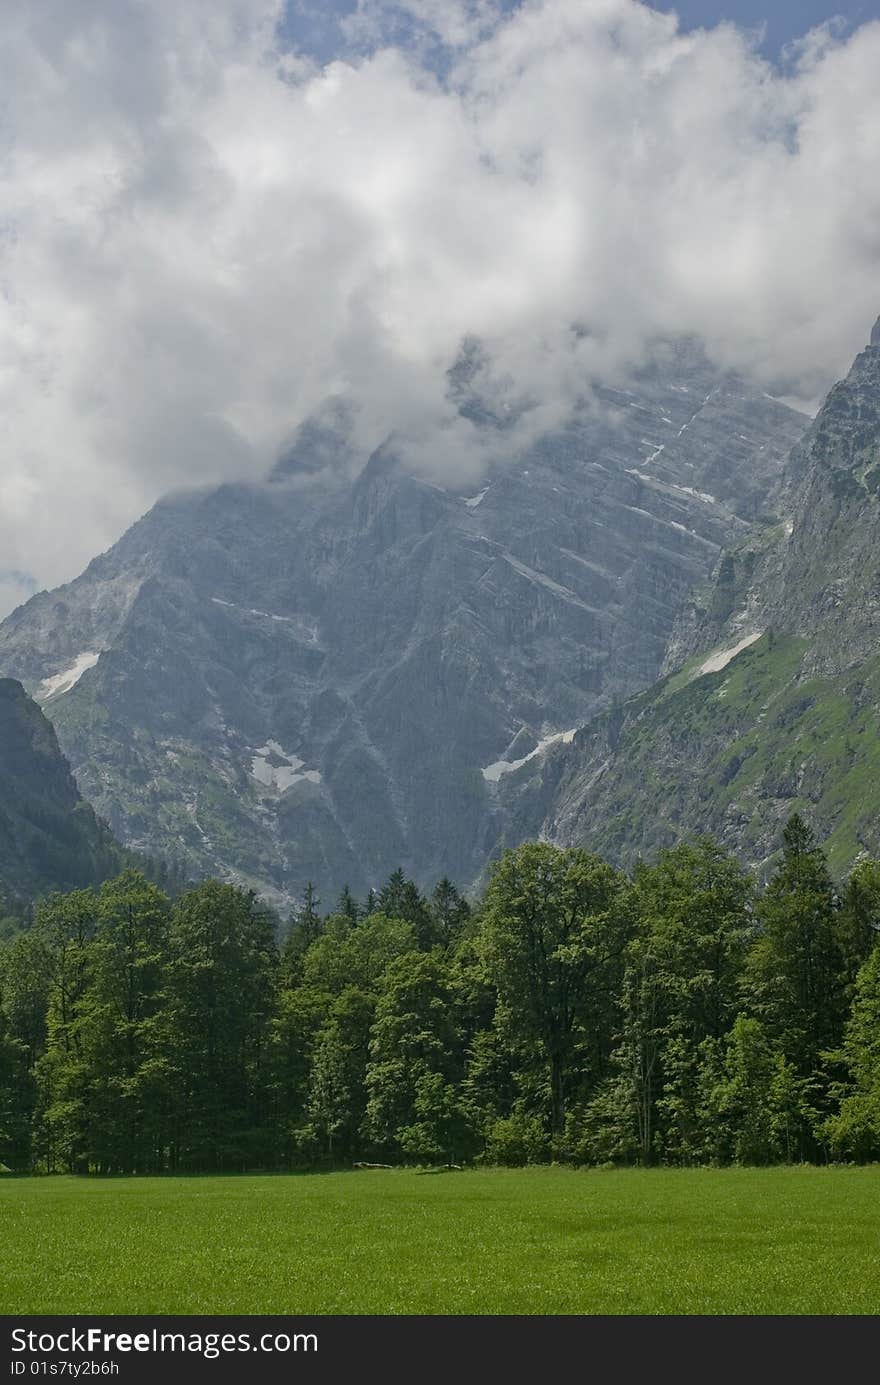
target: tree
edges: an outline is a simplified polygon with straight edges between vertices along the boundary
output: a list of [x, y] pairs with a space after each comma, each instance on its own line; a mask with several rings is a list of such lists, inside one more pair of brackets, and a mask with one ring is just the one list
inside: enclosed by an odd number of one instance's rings
[[162, 1105], [155, 1087], [156, 1020], [160, 1007], [168, 911], [168, 899], [139, 872], [131, 870], [103, 885], [98, 895], [83, 891], [67, 897], [65, 908], [55, 905], [50, 921], [60, 939], [49, 1005], [47, 1047], [39, 1066], [43, 1121], [50, 1164], [58, 1160], [73, 1171], [132, 1172], [161, 1168], [161, 1138], [155, 1127]]
[[402, 869], [398, 866], [378, 894], [377, 909], [389, 917], [402, 919], [411, 925], [421, 948], [427, 950], [438, 941], [431, 911], [414, 882], [406, 878]]
[[270, 1077], [268, 1047], [276, 993], [277, 955], [272, 921], [252, 893], [209, 880], [178, 899], [171, 916], [167, 1006], [163, 1031], [164, 1052], [173, 1068], [176, 1093], [172, 1161], [189, 1169], [243, 1169], [271, 1158], [272, 1137], [268, 1125]]
[[835, 918], [835, 932], [842, 959], [844, 988], [847, 1006], [851, 1004], [854, 996], [856, 978], [860, 969], [872, 952], [880, 937], [880, 862], [864, 859], [855, 866], [844, 887], [840, 909]]
[[[442, 1110], [449, 1114], [452, 1100], [436, 1082], [424, 1083], [424, 1079], [438, 1077], [445, 1083], [457, 1085], [461, 1074], [461, 1055], [448, 962], [437, 951], [430, 953], [407, 953], [390, 964], [385, 974], [370, 1040], [370, 1061], [365, 1080], [368, 1096], [364, 1126], [366, 1136], [380, 1148], [395, 1155], [399, 1150], [413, 1151], [413, 1128], [428, 1121], [440, 1121]], [[434, 1124], [435, 1134], [442, 1127]]]
[[27, 1169], [30, 1165], [30, 1128], [32, 1109], [32, 1100], [24, 1046], [11, 1035], [2, 1002], [3, 996], [0, 988], [0, 1162], [14, 1169]]
[[853, 1009], [846, 1028], [842, 1057], [847, 1077], [838, 1085], [836, 1093], [840, 1099], [839, 1111], [827, 1120], [825, 1130], [834, 1154], [864, 1161], [880, 1157], [880, 946], [876, 946], [857, 976]]
[[343, 888], [338, 901], [337, 908], [337, 913], [342, 916], [348, 919], [352, 925], [357, 924], [360, 916], [360, 910], [356, 900], [347, 883]]
[[412, 926], [402, 919], [375, 912], [353, 930], [341, 919], [338, 928], [331, 924], [309, 949], [302, 962], [302, 985], [332, 996], [341, 994], [346, 989], [353, 986], [368, 992], [376, 992], [387, 967], [396, 958], [417, 948]]
[[15, 948], [26, 969], [34, 968], [27, 984], [12, 987], [17, 1002], [20, 1037], [26, 1032], [36, 1096], [34, 1115], [35, 1154], [43, 1159], [48, 1173], [60, 1168], [85, 1171], [88, 1167], [89, 1149], [88, 1115], [84, 1080], [82, 1027], [91, 977], [91, 947], [98, 926], [98, 898], [93, 889], [52, 896], [37, 912], [33, 930]]
[[369, 1037], [375, 1011], [374, 997], [350, 986], [336, 998], [316, 1040], [310, 1078], [307, 1111], [309, 1125], [307, 1133], [330, 1160], [352, 1158], [356, 1151], [357, 1139], [366, 1108], [366, 1073], [369, 1057]]
[[[816, 845], [812, 832], [799, 815], [791, 817], [783, 834], [783, 857], [760, 902], [758, 917], [762, 931], [749, 956], [746, 993], [752, 1013], [760, 1020], [770, 1040], [800, 1080], [817, 1082], [814, 1093], [818, 1109], [826, 1111], [831, 1078], [824, 1055], [839, 1049], [846, 1012], [846, 972], [836, 924], [836, 898], [823, 851]], [[807, 1137], [797, 1152], [799, 1157], [810, 1157], [818, 1151], [815, 1140]]]
[[778, 1050], [762, 1024], [752, 1016], [740, 1015], [733, 1024], [722, 1073], [706, 1101], [706, 1123], [713, 1127], [720, 1161], [731, 1158], [742, 1164], [762, 1165], [781, 1161], [792, 1162], [808, 1139], [817, 1116], [811, 1102], [813, 1082], [798, 1075], [790, 1062]]
[[623, 877], [601, 860], [579, 849], [562, 850], [544, 843], [530, 843], [505, 853], [493, 868], [482, 914], [482, 939], [488, 973], [499, 993], [500, 1022], [526, 1040], [538, 1043], [543, 1058], [548, 1089], [550, 1131], [555, 1136], [562, 1135], [575, 1053], [584, 1035], [602, 1049], [610, 1045], [610, 1036], [599, 1031], [622, 959], [627, 934]]
[[[323, 1157], [353, 1158], [356, 1132], [362, 1124], [365, 1104], [364, 1073], [355, 1076], [358, 1061], [366, 1066], [366, 1047], [372, 1015], [356, 1010], [347, 1015], [357, 1032], [344, 1033], [343, 996], [361, 996], [373, 1009], [386, 969], [394, 959], [417, 949], [413, 930], [406, 922], [373, 912], [355, 927], [342, 915], [331, 917], [319, 936], [300, 959], [295, 979], [284, 975], [277, 1015], [272, 1027], [274, 1109], [283, 1147], [300, 1160]], [[346, 1113], [334, 1083], [344, 1069], [346, 1100], [352, 1108]]]
[[323, 923], [317, 907], [320, 901], [313, 884], [310, 880], [303, 889], [301, 906], [291, 913], [281, 955], [282, 972], [290, 982], [294, 981], [298, 975], [303, 955], [322, 933]]
[[702, 1109], [705, 1063], [714, 1063], [718, 1044], [727, 1033], [737, 1012], [747, 947], [754, 931], [751, 882], [734, 859], [706, 838], [664, 851], [653, 866], [640, 865], [636, 871], [632, 897], [637, 930], [629, 951], [625, 981], [625, 1032], [635, 1092], [642, 1160], [649, 1162], [659, 1138], [667, 1161], [682, 1163], [702, 1162], [706, 1157], [706, 1124]]
[[399, 1143], [404, 1152], [426, 1162], [445, 1161], [448, 1166], [469, 1155], [474, 1146], [474, 1133], [459, 1087], [437, 1071], [425, 1071], [416, 1078], [413, 1105], [413, 1123], [398, 1130]]
[[458, 936], [470, 916], [470, 907], [456, 887], [447, 877], [443, 877], [436, 885], [431, 897], [430, 908], [434, 926], [433, 931], [435, 937], [445, 946], [450, 945]]

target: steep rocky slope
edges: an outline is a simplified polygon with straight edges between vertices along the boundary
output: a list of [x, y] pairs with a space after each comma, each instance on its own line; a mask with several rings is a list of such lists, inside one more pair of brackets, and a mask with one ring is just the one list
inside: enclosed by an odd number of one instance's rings
[[[265, 483], [172, 497], [159, 504], [71, 585], [35, 597], [0, 626], [0, 669], [21, 678], [47, 708], [82, 789], [125, 842], [244, 880], [284, 903], [312, 878], [326, 894], [347, 882], [362, 891], [400, 863], [423, 883], [446, 872], [462, 882], [474, 878], [498, 842], [509, 838], [505, 783], [521, 764], [533, 770], [594, 713], [648, 685], [658, 675], [676, 615], [691, 588], [709, 578], [725, 545], [748, 540], [768, 518], [766, 505], [807, 419], [717, 370], [686, 345], [623, 387], [597, 389], [564, 426], [461, 492], [413, 477], [392, 443], [379, 450], [353, 483], [345, 478], [345, 437], [332, 427], [311, 427]], [[503, 439], [504, 427], [468, 395], [466, 375], [454, 382], [464, 412]]]
[[108, 831], [81, 797], [49, 723], [17, 681], [0, 678], [0, 895], [8, 901], [27, 900], [54, 889], [65, 889], [96, 882], [120, 868], [122, 853]]
[[711, 831], [753, 863], [766, 860], [778, 844], [780, 822], [795, 810], [804, 811], [829, 842], [832, 860], [841, 869], [863, 852], [880, 855], [880, 322], [846, 380], [835, 386], [803, 441], [792, 452], [781, 487], [789, 511], [783, 523], [734, 545], [719, 563], [715, 576], [684, 613], [671, 642], [670, 665], [681, 664], [653, 689], [589, 723], [565, 750], [551, 752], [542, 779], [522, 772], [509, 786], [509, 814], [523, 834], [540, 830], [559, 842], [585, 841], [625, 863], [690, 834]]

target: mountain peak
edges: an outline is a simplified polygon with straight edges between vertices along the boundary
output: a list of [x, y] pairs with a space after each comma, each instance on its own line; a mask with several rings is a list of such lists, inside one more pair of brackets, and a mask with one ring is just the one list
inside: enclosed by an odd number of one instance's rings
[[870, 347], [880, 347], [880, 317], [879, 317], [873, 328], [871, 333], [870, 342]]
[[[359, 893], [401, 866], [425, 886], [443, 875], [472, 881], [501, 835], [522, 830], [500, 798], [521, 760], [531, 766], [610, 701], [642, 689], [657, 671], [683, 593], [709, 578], [721, 548], [758, 526], [792, 444], [803, 436], [806, 419], [706, 363], [672, 352], [653, 370], [595, 390], [600, 405], [542, 433], [524, 452], [512, 442], [494, 472], [462, 493], [409, 475], [414, 464], [405, 439], [389, 438], [359, 467], [360, 428], [342, 401], [330, 399], [304, 424], [269, 485], [222, 489], [186, 504], [160, 505], [93, 570], [0, 627], [0, 667], [35, 687], [66, 674], [70, 690], [54, 696], [51, 714], [84, 792], [132, 846], [185, 858], [191, 868], [253, 883], [286, 910], [310, 879], [326, 898], [347, 882]], [[103, 657], [75, 684], [69, 672], [98, 649]], [[486, 420], [483, 435], [500, 451], [499, 427]], [[451, 451], [450, 470], [461, 477], [461, 460]]]

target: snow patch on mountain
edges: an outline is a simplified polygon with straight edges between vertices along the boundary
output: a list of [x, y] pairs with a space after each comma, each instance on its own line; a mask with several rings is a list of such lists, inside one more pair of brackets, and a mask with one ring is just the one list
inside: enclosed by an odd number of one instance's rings
[[697, 499], [705, 503], [717, 504], [718, 502], [716, 497], [710, 493], [700, 491], [688, 486], [680, 486], [676, 485], [671, 488], [693, 496]]
[[468, 508], [473, 509], [477, 508], [482, 502], [490, 487], [488, 485], [475, 496], [464, 498], [464, 503]]
[[86, 651], [77, 656], [73, 663], [60, 673], [44, 680], [40, 683], [34, 695], [37, 702], [41, 704], [68, 692], [75, 686], [86, 671], [96, 665], [102, 651]]
[[251, 774], [265, 788], [273, 792], [282, 794], [296, 783], [302, 781], [319, 784], [322, 777], [320, 771], [312, 769], [302, 769], [307, 762], [291, 752], [284, 751], [278, 742], [269, 739], [265, 745], [256, 750], [251, 761]]
[[527, 763], [544, 754], [551, 747], [558, 744], [570, 744], [574, 739], [577, 728], [567, 731], [556, 733], [540, 741], [533, 751], [520, 759], [513, 761], [499, 760], [482, 769], [483, 779], [490, 783], [498, 783], [503, 776], [517, 770]]
[[257, 608], [244, 608], [235, 604], [213, 596], [211, 599], [213, 603], [230, 609], [242, 611], [246, 614], [253, 615], [284, 623], [295, 623], [294, 618], [264, 611]]
[[759, 631], [745, 637], [735, 645], [727, 649], [716, 652], [702, 664], [699, 670], [700, 676], [721, 671], [740, 653], [758, 641], [764, 632]]

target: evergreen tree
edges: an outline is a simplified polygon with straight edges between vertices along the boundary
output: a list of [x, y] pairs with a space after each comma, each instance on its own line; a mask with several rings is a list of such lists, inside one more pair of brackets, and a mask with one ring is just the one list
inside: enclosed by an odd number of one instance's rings
[[277, 956], [272, 921], [252, 894], [209, 880], [180, 898], [171, 914], [167, 1004], [163, 1028], [164, 1055], [172, 1070], [176, 1096], [171, 1158], [175, 1166], [192, 1169], [241, 1169], [267, 1162], [272, 1156], [272, 1133], [269, 1127], [270, 1092], [269, 1041], [276, 1000]]
[[54, 905], [50, 923], [58, 932], [54, 979], [48, 1009], [47, 1048], [38, 1068], [48, 1163], [76, 1171], [133, 1172], [161, 1167], [160, 1141], [154, 1126], [162, 1104], [154, 1085], [155, 1023], [159, 1011], [168, 908], [166, 897], [137, 872], [129, 871], [102, 886], [100, 893], [79, 892]]
[[397, 868], [380, 891], [377, 900], [377, 909], [389, 917], [401, 919], [410, 924], [421, 948], [427, 950], [439, 940], [430, 908], [413, 881], [406, 878], [402, 869]]
[[169, 910], [168, 898], [141, 874], [131, 871], [104, 885], [99, 893], [97, 929], [90, 947], [90, 983], [81, 1014], [81, 1056], [90, 1093], [88, 1159], [104, 1172], [138, 1172], [161, 1170], [164, 1158], [165, 1133], [162, 1120], [167, 1100], [164, 1081], [166, 1069], [159, 1056], [157, 1022], [162, 1002]]
[[288, 984], [294, 984], [300, 973], [303, 956], [312, 944], [320, 936], [323, 929], [323, 923], [317, 907], [320, 902], [313, 884], [310, 880], [304, 888], [300, 906], [291, 913], [288, 922], [288, 927], [281, 951], [281, 962], [282, 974]]
[[340, 894], [337, 906], [337, 914], [348, 919], [352, 925], [357, 924], [360, 916], [360, 909], [347, 883]]
[[92, 945], [97, 928], [98, 900], [95, 891], [88, 889], [51, 897], [38, 912], [28, 951], [36, 963], [35, 978], [39, 991], [34, 1004], [34, 1029], [37, 1005], [42, 1008], [41, 1035], [33, 1038], [35, 1091], [35, 1147], [49, 1173], [62, 1169], [84, 1173], [89, 1168], [89, 1113], [82, 1031], [88, 1009], [88, 994], [92, 973]]
[[[799, 815], [791, 817], [783, 834], [783, 857], [759, 904], [758, 916], [762, 931], [749, 956], [746, 993], [751, 1011], [760, 1019], [771, 1042], [800, 1081], [813, 1083], [818, 1110], [824, 1109], [831, 1078], [822, 1055], [839, 1048], [846, 1011], [846, 985], [844, 961], [839, 942], [835, 917], [836, 900], [824, 853], [816, 844], [812, 832]], [[796, 1157], [812, 1157], [819, 1150], [814, 1137], [804, 1135]]]
[[637, 974], [627, 984], [639, 1010], [629, 1015], [630, 1028], [642, 1024], [635, 1073], [643, 1160], [651, 1160], [658, 1139], [668, 1161], [682, 1163], [703, 1162], [707, 1157], [707, 1130], [702, 1104], [705, 1085], [704, 1064], [714, 1064], [718, 1044], [729, 1030], [738, 1009], [746, 952], [753, 930], [751, 883], [736, 862], [708, 839], [662, 852], [655, 866], [640, 866], [636, 872], [633, 899], [638, 928], [629, 959]]
[[442, 945], [447, 946], [454, 942], [470, 917], [470, 907], [456, 887], [447, 877], [443, 877], [435, 886], [429, 906], [433, 921], [433, 934]]

